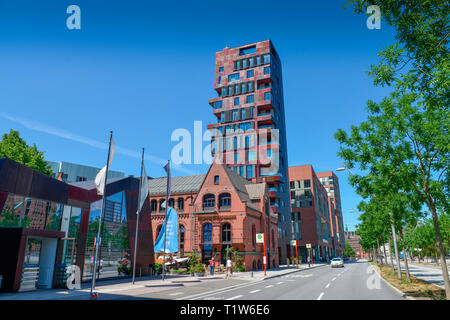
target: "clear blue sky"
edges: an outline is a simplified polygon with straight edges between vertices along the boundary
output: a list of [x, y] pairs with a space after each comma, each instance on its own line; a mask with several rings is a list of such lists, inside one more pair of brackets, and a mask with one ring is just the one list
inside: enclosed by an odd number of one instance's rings
[[[170, 141], [172, 130], [186, 128], [193, 133], [193, 122], [203, 120], [203, 127], [215, 121], [207, 101], [217, 95], [213, 89], [215, 53], [227, 46], [232, 47], [268, 39], [272, 40], [282, 60], [286, 116], [289, 165], [312, 164], [317, 172], [336, 169], [342, 165], [336, 154], [339, 147], [333, 136], [338, 127], [346, 129], [364, 119], [366, 100], [380, 100], [388, 91], [382, 88], [374, 88], [366, 72], [371, 64], [378, 63], [377, 53], [393, 40], [393, 31], [382, 21], [380, 30], [369, 30], [366, 26], [367, 16], [354, 14], [350, 8], [343, 9], [344, 1], [226, 1], [88, 1], [77, 0], [40, 1], [0, 0], [0, 134], [15, 128], [28, 143], [36, 143], [39, 149], [45, 151], [46, 160], [71, 162], [100, 167], [105, 164], [109, 131], [113, 130], [117, 150], [111, 169], [139, 176], [139, 155], [143, 146], [146, 150], [146, 169], [149, 176], [163, 176], [162, 162], [170, 158], [171, 149], [176, 143]], [[348, 212], [361, 201], [348, 184], [346, 172], [337, 172], [340, 182], [345, 225], [352, 229], [357, 222], [357, 214]], [[81, 30], [67, 30], [67, 6], [75, 4], [81, 7]], [[186, 165], [172, 170], [175, 176], [207, 171], [207, 165]]]

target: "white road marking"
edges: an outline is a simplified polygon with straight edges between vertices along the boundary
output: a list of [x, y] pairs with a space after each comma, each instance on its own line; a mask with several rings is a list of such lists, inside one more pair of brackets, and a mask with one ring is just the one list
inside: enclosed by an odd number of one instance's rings
[[264, 288], [269, 288], [273, 287], [273, 285], [269, 285]]
[[339, 277], [342, 275], [340, 274], [336, 275]]
[[261, 289], [257, 289], [255, 290], [248, 292], [250, 293], [255, 293], [261, 291]]
[[241, 297], [244, 295], [239, 295], [232, 297], [225, 300], [233, 300]]
[[325, 288], [328, 288], [329, 287], [331, 283], [328, 283]]
[[173, 293], [169, 294], [169, 295], [174, 296], [179, 295], [184, 293], [181, 292], [177, 292]]
[[284, 282], [279, 282], [276, 284], [282, 284]]
[[317, 300], [321, 300], [324, 294], [324, 292], [322, 292], [317, 299]]
[[332, 281], [336, 280], [336, 278], [335, 276], [332, 280]]

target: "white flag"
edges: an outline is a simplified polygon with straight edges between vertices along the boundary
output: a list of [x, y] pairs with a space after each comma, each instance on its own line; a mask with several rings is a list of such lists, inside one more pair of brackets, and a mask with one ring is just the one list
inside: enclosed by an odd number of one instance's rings
[[[104, 166], [99, 172], [94, 180], [98, 195], [103, 195], [106, 175], [106, 170], [107, 166]], [[112, 138], [111, 139], [111, 146], [110, 150], [108, 166], [110, 166], [114, 155], [114, 144]]]
[[[165, 170], [167, 174], [167, 188], [166, 199], [169, 199], [171, 194], [171, 185], [170, 168], [170, 162], [168, 162], [164, 167]], [[164, 201], [162, 205], [161, 203], [161, 207], [166, 208], [166, 201]]]
[[143, 205], [147, 197], [149, 192], [148, 183], [148, 178], [145, 170], [145, 166], [143, 166], [143, 171], [141, 179], [140, 194], [139, 204], [137, 213], [138, 215], [141, 210]]

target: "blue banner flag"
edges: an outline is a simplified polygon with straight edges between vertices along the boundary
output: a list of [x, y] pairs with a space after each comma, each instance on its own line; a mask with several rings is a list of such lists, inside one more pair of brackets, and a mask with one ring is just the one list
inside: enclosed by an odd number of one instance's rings
[[[169, 206], [167, 214], [162, 226], [154, 247], [154, 252], [164, 252], [164, 233], [166, 233], [165, 238], [166, 236], [166, 243], [165, 247], [166, 249], [166, 253], [174, 253], [179, 251], [178, 246], [178, 222], [177, 211], [170, 207]], [[167, 224], [167, 229], [165, 228]]]

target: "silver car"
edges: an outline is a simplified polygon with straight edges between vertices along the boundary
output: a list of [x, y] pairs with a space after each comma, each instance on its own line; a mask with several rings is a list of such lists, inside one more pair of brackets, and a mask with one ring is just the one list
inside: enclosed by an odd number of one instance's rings
[[331, 265], [332, 269], [334, 267], [344, 267], [344, 263], [342, 259], [340, 258], [333, 258], [331, 261]]

